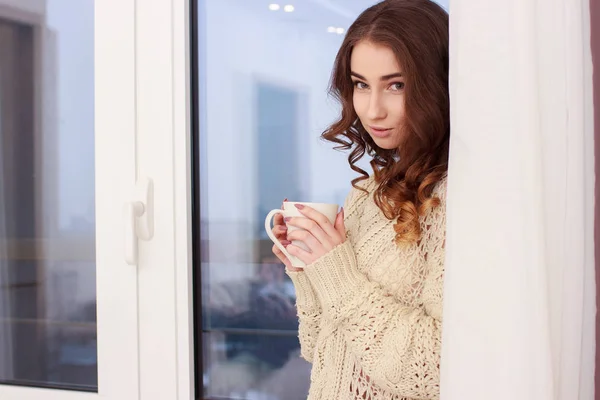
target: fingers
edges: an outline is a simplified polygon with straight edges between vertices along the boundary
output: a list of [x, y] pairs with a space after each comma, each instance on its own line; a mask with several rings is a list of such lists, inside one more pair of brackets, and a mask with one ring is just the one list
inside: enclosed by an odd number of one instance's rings
[[279, 213], [274, 215], [273, 224], [276, 225], [282, 225], [284, 224], [283, 217], [284, 219], [283, 214]]
[[286, 238], [287, 233], [288, 229], [286, 225], [282, 224], [283, 225], [275, 225], [272, 229], [274, 235], [280, 240], [282, 240]]
[[334, 227], [338, 233], [343, 239], [346, 235], [346, 231], [344, 223], [344, 211], [343, 206], [336, 217], [336, 219], [334, 225]]
[[[283, 214], [279, 213], [274, 215], [273, 225], [274, 225], [272, 230], [275, 236], [280, 240], [284, 239], [287, 232], [287, 227], [284, 222], [284, 219]], [[282, 210], [283, 208], [283, 203], [287, 202], [287, 197], [285, 200], [284, 198], [282, 205]]]
[[323, 214], [310, 207], [298, 204], [294, 204], [300, 213], [309, 219], [316, 222], [319, 226], [326, 234], [334, 239], [334, 241], [337, 241], [339, 235], [338, 232], [326, 216]]
[[290, 232], [287, 236], [288, 241], [300, 241], [304, 243], [310, 250], [310, 252], [316, 252], [320, 250], [320, 249], [329, 250], [334, 247], [328, 242], [324, 243], [320, 241], [307, 230], [297, 230]]
[[[332, 241], [330, 237], [321, 227], [317, 222], [311, 219], [302, 217], [288, 217], [283, 220], [289, 225], [291, 225], [309, 232], [318, 242], [320, 244], [327, 247], [331, 247]], [[304, 241], [297, 236], [297, 231], [288, 233], [288, 239], [300, 240]], [[337, 232], [332, 226], [333, 233], [337, 236]], [[306, 243], [309, 248], [313, 248], [310, 243]]]
[[280, 240], [285, 239], [285, 237], [287, 233], [287, 226], [285, 225], [284, 218], [282, 214], [276, 214], [274, 217], [274, 225], [272, 229], [273, 234]]
[[[283, 214], [279, 213], [277, 214], [275, 214], [273, 222], [274, 225], [284, 225], [283, 216]], [[284, 204], [287, 200], [287, 198], [286, 197], [283, 201], [281, 208], [283, 211], [284, 205]]]
[[303, 261], [307, 264], [310, 264], [316, 259], [313, 254], [310, 253], [299, 247], [292, 244], [291, 244], [285, 248], [291, 255], [296, 257]]
[[288, 268], [292, 267], [291, 266], [291, 262], [290, 261], [276, 245], [273, 245], [272, 250], [273, 254]]

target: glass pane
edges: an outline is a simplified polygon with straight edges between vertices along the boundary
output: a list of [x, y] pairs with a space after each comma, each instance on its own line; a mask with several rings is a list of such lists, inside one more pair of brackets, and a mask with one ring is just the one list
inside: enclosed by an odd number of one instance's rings
[[240, 334], [218, 331], [204, 334], [204, 350], [206, 366], [204, 377], [206, 385], [206, 398], [214, 398], [260, 400], [306, 400], [308, 393], [308, 387], [310, 375], [310, 364], [299, 357], [299, 344], [295, 334], [275, 335], [258, 333], [250, 334]]
[[0, 7], [0, 383], [95, 391], [97, 386], [94, 154], [94, 4], [92, 0], [47, 0], [32, 4], [16, 0], [6, 7]]
[[[264, 262], [259, 264], [245, 263], [208, 263], [204, 265], [206, 276], [214, 277], [206, 283], [205, 294], [206, 301], [204, 305], [203, 324], [206, 329], [272, 330], [276, 331], [297, 332], [298, 324], [294, 302], [295, 298], [293, 285], [276, 260], [265, 258]], [[219, 275], [226, 277], [220, 281], [217, 281]], [[248, 278], [236, 279], [249, 274]]]
[[[198, 146], [199, 182], [195, 183], [199, 200], [199, 220], [194, 221], [200, 238], [196, 276], [203, 306], [197, 310], [204, 332], [196, 332], [198, 344], [204, 336], [202, 365], [205, 394], [217, 398], [287, 400], [293, 398], [304, 399], [309, 382], [310, 365], [299, 359], [297, 336], [289, 336], [289, 347], [274, 345], [287, 335], [297, 335], [297, 319], [292, 305], [295, 299], [292, 285], [271, 251], [272, 244], [264, 232], [264, 218], [271, 209], [280, 208], [283, 199], [343, 204], [355, 174], [348, 166], [346, 154], [333, 151], [332, 145], [321, 140], [320, 135], [338, 116], [339, 106], [326, 94], [335, 56], [342, 42], [345, 31], [362, 11], [378, 1], [372, 0], [291, 1], [284, 3], [241, 0], [197, 0], [198, 56], [197, 76], [199, 137]], [[287, 362], [304, 372], [297, 374], [293, 384], [279, 383], [286, 393], [264, 390], [263, 382], [278, 376], [284, 382], [287, 376]], [[283, 364], [269, 361], [273, 354], [285, 360]], [[370, 169], [366, 158], [360, 165], [366, 170]], [[267, 373], [262, 374], [263, 365], [267, 365]]]

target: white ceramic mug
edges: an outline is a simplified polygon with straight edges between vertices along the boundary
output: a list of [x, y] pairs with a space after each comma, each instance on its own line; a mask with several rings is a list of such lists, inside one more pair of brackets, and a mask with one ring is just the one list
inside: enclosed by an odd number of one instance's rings
[[[270, 211], [265, 218], [265, 229], [269, 237], [274, 243], [286, 256], [291, 262], [292, 266], [297, 267], [304, 267], [305, 265], [301, 260], [289, 254], [285, 248], [275, 236], [272, 230], [271, 224], [274, 217], [278, 213], [282, 214], [284, 218], [289, 217], [304, 217], [295, 206], [295, 204], [301, 204], [312, 208], [326, 216], [332, 224], [334, 224], [338, 211], [338, 204], [299, 202], [290, 202], [288, 201], [283, 203], [283, 209], [275, 209]], [[292, 243], [297, 246], [305, 250], [310, 250], [300, 241], [293, 240]], [[302, 229], [292, 226], [288, 226], [288, 232]]]

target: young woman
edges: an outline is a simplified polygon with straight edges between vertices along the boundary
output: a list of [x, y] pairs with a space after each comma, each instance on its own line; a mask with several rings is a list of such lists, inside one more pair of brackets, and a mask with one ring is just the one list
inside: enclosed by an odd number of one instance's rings
[[[272, 250], [284, 264], [296, 287], [302, 356], [313, 364], [309, 399], [338, 400], [438, 399], [439, 394], [445, 230], [445, 196], [450, 128], [449, 120], [448, 65], [448, 15], [440, 6], [428, 0], [386, 0], [364, 11], [349, 29], [337, 56], [333, 72], [331, 89], [342, 105], [341, 117], [322, 136], [349, 151], [349, 165], [362, 176], [352, 181], [353, 187], [333, 226], [323, 215], [307, 207], [299, 209], [306, 218], [276, 219], [274, 230], [289, 252], [308, 265], [303, 269], [295, 269], [275, 245]], [[372, 177], [354, 164], [366, 154], [371, 155]], [[293, 245], [290, 240], [300, 240], [308, 246], [309, 252]], [[286, 224], [302, 228], [288, 235]]]

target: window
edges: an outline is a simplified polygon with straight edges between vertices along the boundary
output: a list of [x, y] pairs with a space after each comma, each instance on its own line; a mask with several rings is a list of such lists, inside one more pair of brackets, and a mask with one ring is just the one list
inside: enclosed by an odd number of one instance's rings
[[7, 384], [95, 391], [97, 387], [94, 167], [94, 29], [93, 1], [69, 2], [47, 0], [39, 10], [26, 9], [20, 0], [0, 4], [0, 384]]
[[264, 235], [264, 218], [271, 209], [280, 207], [283, 199], [343, 204], [355, 174], [348, 167], [346, 154], [333, 151], [331, 144], [322, 141], [319, 136], [338, 115], [338, 104], [326, 95], [333, 62], [347, 28], [362, 11], [376, 2], [369, 0], [290, 1], [278, 5], [246, 0], [193, 0], [195, 66], [192, 72], [196, 91], [195, 118], [195, 238], [195, 269], [198, 328], [196, 332], [198, 388], [205, 399], [305, 400], [309, 385], [310, 365], [299, 357], [294, 289], [278, 261], [271, 253], [272, 242]]

